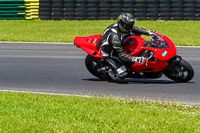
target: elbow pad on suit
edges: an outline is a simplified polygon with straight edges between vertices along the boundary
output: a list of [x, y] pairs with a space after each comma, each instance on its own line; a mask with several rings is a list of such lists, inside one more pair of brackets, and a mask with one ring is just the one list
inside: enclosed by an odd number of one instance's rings
[[122, 48], [121, 44], [121, 40], [119, 36], [115, 33], [111, 33], [109, 40], [110, 43], [115, 50], [120, 49]]

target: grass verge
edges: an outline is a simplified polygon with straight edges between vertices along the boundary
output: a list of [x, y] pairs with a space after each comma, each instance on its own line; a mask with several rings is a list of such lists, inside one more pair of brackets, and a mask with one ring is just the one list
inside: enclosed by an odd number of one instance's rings
[[[25, 20], [0, 20], [0, 30], [1, 32], [0, 37], [0, 41], [7, 41], [30, 42], [73, 42], [73, 39], [77, 36], [86, 36], [98, 34], [102, 34], [107, 26], [111, 24], [117, 22], [112, 20], [100, 21], [51, 21], [29, 20], [31, 21]], [[199, 39], [200, 32], [199, 28], [200, 26], [200, 22], [196, 21], [136, 21], [136, 26], [138, 26], [161, 33], [168, 36], [176, 45], [189, 46], [200, 46], [200, 37]]]
[[171, 132], [182, 133], [186, 132], [191, 133], [195, 132], [196, 133], [200, 132], [200, 107], [188, 107], [176, 104], [160, 103], [147, 102], [143, 101], [138, 101], [127, 99], [101, 98], [94, 97], [92, 98], [69, 96], [50, 95], [7, 92], [0, 92], [0, 132], [85, 132], [122, 132], [126, 133], [143, 132], [151, 132], [149, 133], [158, 132], [164, 133]]

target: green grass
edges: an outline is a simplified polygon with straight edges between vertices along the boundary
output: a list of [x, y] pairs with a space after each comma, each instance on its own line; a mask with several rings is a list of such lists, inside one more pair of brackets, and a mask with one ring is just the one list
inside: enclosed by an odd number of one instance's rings
[[[0, 20], [0, 30], [1, 32], [0, 37], [0, 41], [8, 41], [31, 42], [73, 42], [73, 39], [77, 36], [86, 36], [98, 34], [102, 34], [107, 26], [111, 24], [117, 22], [112, 20], [102, 21], [51, 21], [29, 20], [31, 21], [25, 20]], [[149, 30], [154, 30], [158, 32], [168, 36], [176, 45], [193, 46], [200, 46], [200, 36], [199, 38], [200, 32], [199, 28], [200, 26], [200, 21], [136, 21], [136, 25], [145, 28]]]
[[128, 99], [100, 98], [95, 97], [91, 98], [70, 96], [48, 95], [8, 92], [0, 92], [0, 132], [37, 132], [75, 132], [73, 133], [82, 132], [84, 133], [89, 132], [114, 132], [112, 133], [120, 132], [129, 133], [145, 132], [152, 133], [156, 132], [165, 133], [200, 133], [200, 107], [188, 107], [176, 104], [158, 103], [139, 101]]

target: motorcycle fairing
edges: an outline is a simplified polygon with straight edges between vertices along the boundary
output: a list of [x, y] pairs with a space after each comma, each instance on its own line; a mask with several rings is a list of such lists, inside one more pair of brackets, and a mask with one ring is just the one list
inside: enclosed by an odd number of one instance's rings
[[142, 64], [136, 63], [131, 64], [130, 68], [135, 72], [160, 72], [164, 70], [168, 65], [168, 61], [176, 55], [176, 49], [172, 41], [167, 37], [163, 35], [158, 35], [160, 34], [154, 33], [156, 34], [164, 39], [164, 41], [166, 41], [169, 46], [169, 48], [159, 48], [147, 47], [143, 46], [143, 45], [145, 41], [142, 37], [138, 36], [131, 36], [126, 39], [123, 43], [124, 51], [126, 53], [133, 56], [141, 56], [139, 55], [145, 51], [145, 50], [152, 51], [154, 55], [153, 55], [156, 59], [156, 61], [152, 60], [148, 60], [148, 62], [144, 61], [146, 62]]

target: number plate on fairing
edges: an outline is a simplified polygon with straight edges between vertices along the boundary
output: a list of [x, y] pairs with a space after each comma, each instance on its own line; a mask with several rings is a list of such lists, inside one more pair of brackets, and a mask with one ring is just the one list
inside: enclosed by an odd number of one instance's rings
[[162, 54], [163, 58], [164, 57], [167, 55], [167, 51], [164, 51]]

